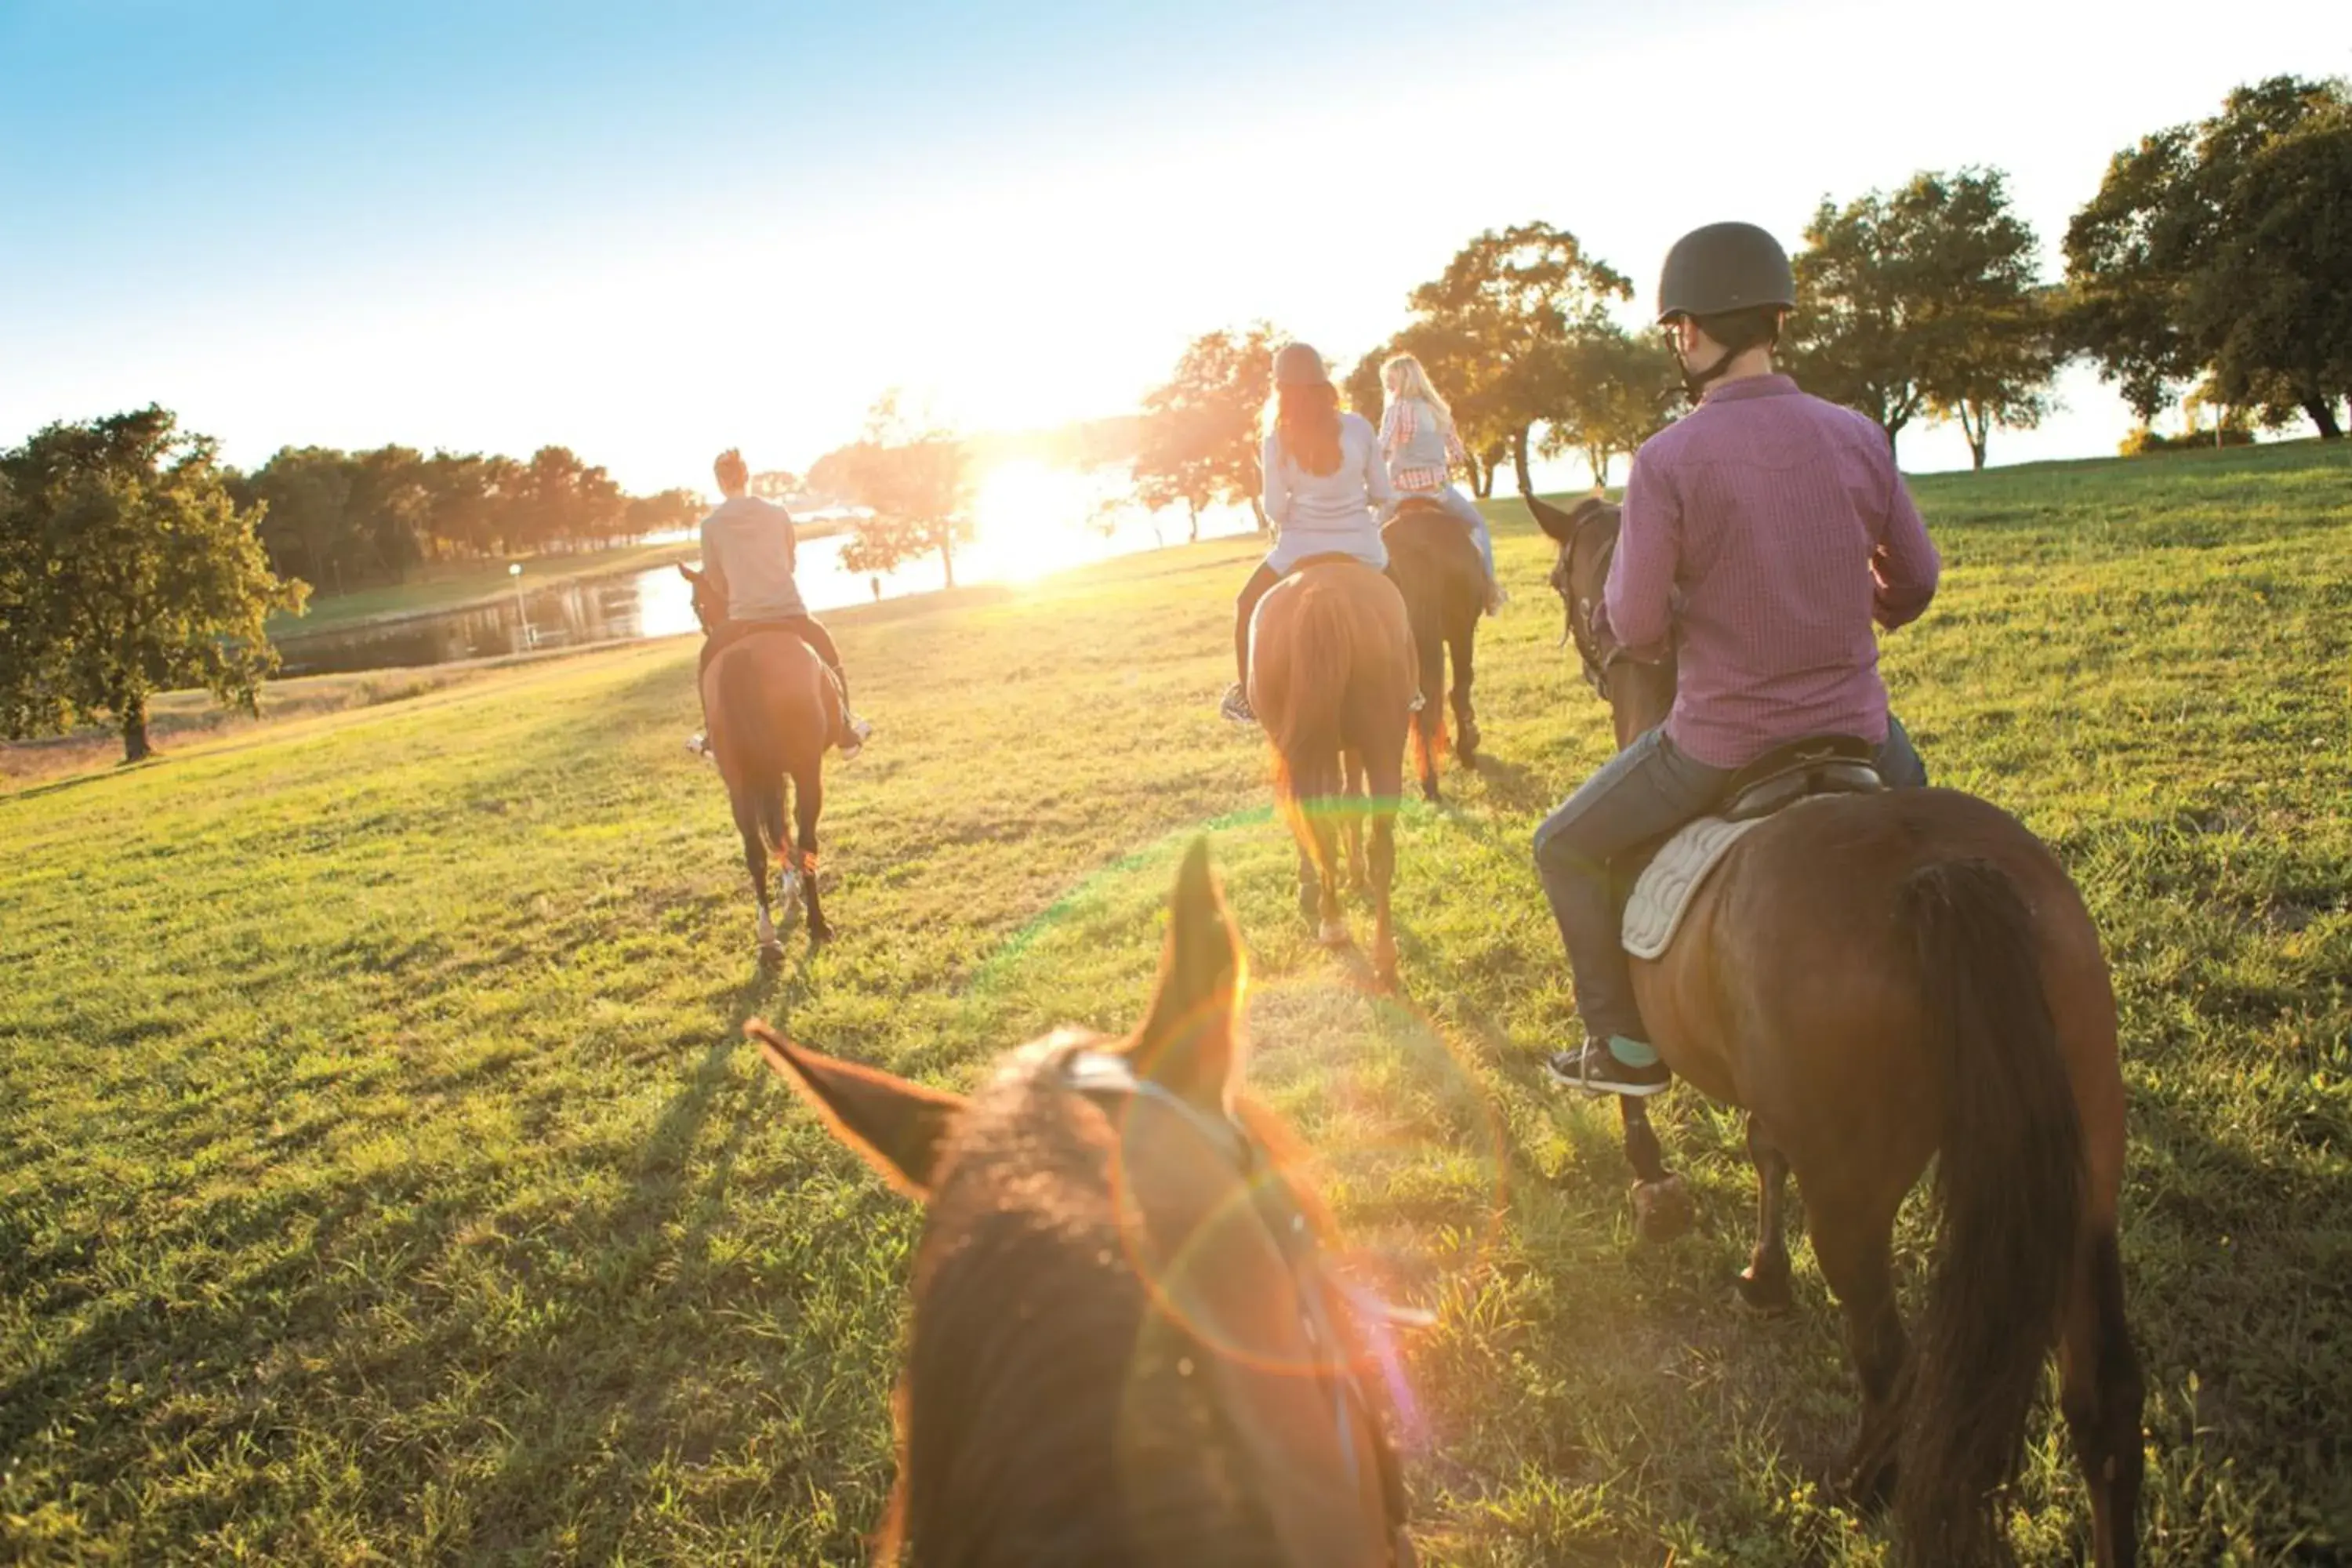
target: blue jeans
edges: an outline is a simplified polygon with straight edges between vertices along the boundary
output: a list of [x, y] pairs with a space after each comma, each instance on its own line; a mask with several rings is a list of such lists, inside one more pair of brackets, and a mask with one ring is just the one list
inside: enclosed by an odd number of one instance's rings
[[[1662, 838], [1717, 805], [1735, 773], [1699, 763], [1675, 748], [1661, 728], [1647, 731], [1608, 763], [1539, 825], [1534, 838], [1535, 863], [1570, 959], [1579, 1012], [1591, 1039], [1605, 1040], [1612, 1035], [1646, 1041], [1621, 938], [1622, 918], [1611, 871], [1612, 864], [1645, 841]], [[1887, 737], [1875, 761], [1889, 787], [1924, 787], [1926, 770], [1902, 725], [1890, 713]]]
[[1447, 483], [1434, 491], [1401, 491], [1401, 499], [1425, 498], [1434, 500], [1468, 528], [1478, 549], [1489, 581], [1496, 580], [1493, 549], [1487, 522], [1475, 502], [1455, 486]]

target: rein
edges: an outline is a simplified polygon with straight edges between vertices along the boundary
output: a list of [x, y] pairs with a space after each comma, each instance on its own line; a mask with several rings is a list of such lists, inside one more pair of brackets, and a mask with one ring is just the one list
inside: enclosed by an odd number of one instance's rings
[[[1595, 605], [1591, 599], [1574, 597], [1572, 578], [1577, 550], [1587, 530], [1610, 521], [1605, 511], [1596, 508], [1575, 525], [1563, 552], [1559, 588], [1568, 605], [1569, 628], [1579, 652], [1586, 680], [1604, 703], [1610, 700], [1608, 672], [1612, 666], [1629, 657], [1621, 645], [1602, 648], [1593, 625]], [[1600, 580], [1605, 584], [1617, 542], [1612, 538], [1600, 548], [1598, 558]]]
[[[1329, 1395], [1328, 1415], [1339, 1450], [1347, 1458], [1347, 1479], [1378, 1506], [1373, 1511], [1387, 1523], [1391, 1568], [1412, 1568], [1413, 1555], [1405, 1530], [1405, 1497], [1399, 1463], [1352, 1358], [1339, 1353], [1347, 1343], [1329, 1314], [1328, 1295], [1347, 1289], [1328, 1277], [1316, 1232], [1252, 1134], [1231, 1117], [1205, 1112], [1158, 1083], [1136, 1074], [1125, 1055], [1078, 1048], [1066, 1056], [1061, 1070], [1065, 1086], [1111, 1115], [1138, 1100], [1173, 1113], [1234, 1167], [1252, 1198], [1259, 1222], [1290, 1272], [1299, 1307], [1301, 1333], [1319, 1355], [1335, 1357], [1339, 1370], [1318, 1372]], [[1377, 1459], [1377, 1474], [1366, 1477], [1357, 1461], [1360, 1433]], [[1224, 1360], [1214, 1345], [1202, 1343], [1202, 1351], [1216, 1363]]]

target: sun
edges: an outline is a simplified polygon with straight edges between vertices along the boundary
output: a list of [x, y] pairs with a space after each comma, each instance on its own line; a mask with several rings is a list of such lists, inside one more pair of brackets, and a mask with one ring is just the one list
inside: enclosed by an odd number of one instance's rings
[[973, 511], [977, 532], [971, 553], [986, 563], [986, 575], [1001, 581], [1028, 582], [1099, 552], [1100, 539], [1090, 538], [1084, 525], [1092, 505], [1092, 488], [1086, 475], [1026, 458], [1009, 458], [988, 468], [976, 487]]

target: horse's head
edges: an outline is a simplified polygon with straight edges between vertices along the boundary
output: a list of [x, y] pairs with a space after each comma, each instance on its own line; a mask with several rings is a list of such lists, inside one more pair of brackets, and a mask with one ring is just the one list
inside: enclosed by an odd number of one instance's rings
[[690, 584], [692, 608], [701, 627], [707, 634], [726, 619], [725, 588], [716, 570], [709, 568], [698, 572], [680, 562], [677, 570]]
[[1542, 530], [1559, 547], [1549, 584], [1562, 599], [1565, 623], [1562, 641], [1575, 643], [1587, 683], [1611, 706], [1620, 747], [1663, 721], [1674, 702], [1675, 669], [1672, 658], [1654, 663], [1635, 659], [1596, 619], [1622, 524], [1622, 509], [1596, 495], [1564, 511], [1528, 494], [1522, 499]]
[[988, 1565], [1045, 1561], [1376, 1564], [1402, 1561], [1402, 1508], [1377, 1386], [1363, 1375], [1352, 1297], [1327, 1269], [1322, 1211], [1289, 1170], [1279, 1127], [1242, 1101], [1244, 955], [1200, 843], [1180, 870], [1157, 993], [1141, 1025], [1121, 1040], [1063, 1031], [1014, 1051], [970, 1100], [808, 1051], [755, 1024], [764, 1056], [884, 1177], [930, 1205], [913, 1272], [914, 1331], [900, 1400], [900, 1472], [884, 1552], [911, 1546], [914, 1559]]

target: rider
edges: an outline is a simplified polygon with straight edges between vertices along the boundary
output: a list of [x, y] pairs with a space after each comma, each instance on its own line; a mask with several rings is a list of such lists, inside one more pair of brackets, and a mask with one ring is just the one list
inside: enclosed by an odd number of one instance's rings
[[1234, 646], [1238, 679], [1223, 696], [1220, 714], [1239, 725], [1257, 722], [1247, 696], [1251, 619], [1257, 603], [1276, 582], [1309, 556], [1346, 555], [1384, 571], [1388, 559], [1379, 525], [1393, 509], [1395, 498], [1372, 426], [1356, 413], [1339, 411], [1338, 394], [1317, 351], [1303, 342], [1292, 342], [1273, 356], [1275, 395], [1261, 454], [1264, 510], [1277, 531], [1276, 543], [1245, 583], [1236, 599]]
[[[705, 572], [716, 574], [725, 596], [726, 619], [708, 631], [699, 659], [698, 679], [721, 649], [763, 627], [782, 627], [801, 638], [830, 669], [841, 692], [844, 731], [835, 743], [844, 761], [856, 758], [872, 726], [851, 711], [840, 655], [827, 631], [806, 610], [795, 581], [796, 532], [789, 513], [781, 506], [749, 495], [749, 468], [738, 449], [729, 448], [714, 461], [714, 473], [725, 499], [699, 525]], [[707, 751], [705, 734], [698, 733], [688, 745], [698, 753]]]
[[1773, 368], [1773, 351], [1796, 296], [1790, 260], [1777, 240], [1751, 224], [1718, 223], [1691, 232], [1672, 247], [1663, 268], [1656, 310], [1697, 406], [1640, 447], [1627, 482], [1619, 541], [1595, 620], [1637, 658], [1677, 657], [1679, 687], [1668, 719], [1617, 754], [1538, 827], [1534, 859], [1570, 956], [1586, 1039], [1581, 1050], [1555, 1052], [1547, 1065], [1555, 1080], [1590, 1091], [1648, 1096], [1666, 1088], [1672, 1077], [1646, 1039], [1622, 942], [1610, 863], [1642, 843], [1659, 839], [1716, 806], [1737, 770], [1780, 746], [1819, 736], [1847, 735], [1879, 745], [1877, 769], [1891, 786], [1924, 785], [1925, 768], [1888, 707], [1871, 623], [1895, 629], [1924, 612], [1937, 588], [1939, 563], [1879, 426], [1863, 415], [1807, 395]]
[[1391, 357], [1381, 368], [1388, 402], [1380, 430], [1381, 450], [1400, 500], [1419, 498], [1434, 501], [1465, 525], [1478, 547], [1486, 577], [1486, 614], [1494, 616], [1506, 598], [1496, 576], [1491, 540], [1486, 521], [1474, 501], [1447, 481], [1449, 463], [1467, 464], [1468, 456], [1457, 434], [1450, 406], [1436, 392], [1417, 357], [1408, 352]]

